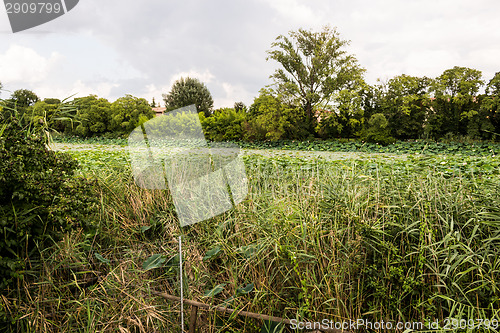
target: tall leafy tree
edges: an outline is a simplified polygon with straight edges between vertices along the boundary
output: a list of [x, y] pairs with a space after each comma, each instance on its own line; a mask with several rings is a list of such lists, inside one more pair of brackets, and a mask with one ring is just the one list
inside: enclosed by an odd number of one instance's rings
[[24, 107], [24, 108], [35, 104], [36, 102], [40, 100], [40, 99], [33, 91], [25, 89], [21, 89], [13, 92], [11, 96], [11, 101], [15, 103], [18, 108], [20, 107]]
[[29, 121], [28, 117], [24, 117], [28, 107], [32, 106], [41, 99], [32, 91], [27, 89], [20, 89], [13, 92], [8, 100], [5, 101], [6, 109], [10, 113], [15, 112], [23, 124], [25, 124]]
[[164, 99], [167, 112], [178, 108], [187, 106], [192, 104], [196, 105], [198, 112], [203, 112], [206, 117], [210, 116], [213, 106], [213, 99], [210, 92], [206, 86], [196, 78], [186, 77], [188, 78], [182, 78], [176, 81], [173, 85], [170, 92], [162, 95]]
[[254, 101], [250, 107], [248, 113], [246, 127], [246, 139], [253, 140], [268, 140], [291, 139], [304, 139], [309, 136], [308, 132], [304, 130], [303, 125], [305, 117], [303, 109], [297, 106], [283, 103], [281, 96], [271, 89], [261, 89], [259, 95]]
[[147, 100], [143, 98], [138, 98], [131, 95], [126, 95], [125, 97], [121, 97], [111, 104], [110, 110], [111, 112], [108, 129], [118, 135], [121, 134], [128, 134], [133, 131], [137, 127], [149, 119], [153, 118], [155, 114], [152, 110]]
[[317, 107], [321, 105], [334, 104], [337, 97], [344, 90], [353, 91], [359, 88], [362, 84], [365, 70], [360, 67], [355, 57], [347, 53], [345, 48], [350, 42], [340, 38], [339, 33], [333, 28], [326, 26], [319, 33], [302, 29], [289, 32], [288, 36], [281, 35], [271, 44], [272, 49], [268, 51], [268, 58], [277, 61], [281, 66], [271, 77], [278, 86], [277, 90], [284, 99], [287, 104], [297, 103], [305, 110], [307, 129], [312, 132], [315, 125], [315, 112]]
[[436, 78], [431, 85], [431, 91], [434, 95], [431, 112], [428, 117], [427, 130], [432, 137], [439, 138], [448, 133], [455, 135], [466, 135], [469, 123], [474, 116], [478, 114], [479, 106], [477, 95], [484, 82], [482, 79], [481, 71], [465, 67], [456, 67], [444, 71], [443, 74]]
[[393, 136], [399, 139], [419, 138], [423, 135], [425, 118], [429, 107], [429, 97], [428, 90], [431, 80], [426, 77], [416, 77], [402, 74], [391, 79], [386, 83], [377, 86], [377, 93], [376, 104], [377, 112], [382, 113], [386, 116], [389, 124], [389, 128]]
[[90, 95], [90, 96], [74, 99], [73, 104], [78, 110], [75, 119], [77, 121], [78, 125], [75, 130], [77, 135], [85, 137], [104, 134], [108, 131], [111, 115], [111, 105], [107, 99], [103, 98], [99, 98], [95, 95]]
[[496, 140], [500, 140], [500, 72], [497, 72], [494, 76], [489, 82], [487, 86], [485, 91], [486, 95], [482, 101], [481, 107], [480, 118], [480, 129], [482, 133], [485, 138], [490, 138], [494, 137]]

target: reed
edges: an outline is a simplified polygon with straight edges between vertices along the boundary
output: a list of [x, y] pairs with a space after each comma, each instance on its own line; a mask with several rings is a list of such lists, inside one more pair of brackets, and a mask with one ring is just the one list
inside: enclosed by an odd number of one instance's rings
[[[40, 249], [40, 258], [32, 264], [34, 274], [23, 282], [23, 298], [3, 297], [5, 306], [18, 314], [16, 328], [21, 331], [56, 332], [178, 332], [178, 304], [168, 303], [152, 294], [151, 290], [175, 294], [179, 292], [175, 257], [177, 253], [176, 237], [183, 234], [185, 253], [185, 297], [214, 304], [230, 304], [233, 308], [306, 321], [364, 319], [370, 320], [431, 322], [437, 320], [443, 325], [447, 318], [476, 319], [475, 328], [467, 327], [464, 331], [478, 332], [478, 319], [499, 320], [500, 298], [498, 283], [500, 276], [500, 191], [498, 173], [484, 178], [480, 173], [444, 172], [427, 161], [424, 167], [418, 167], [420, 161], [370, 158], [362, 160], [327, 161], [320, 159], [250, 156], [245, 158], [250, 191], [245, 201], [232, 210], [209, 220], [180, 230], [169, 191], [139, 189], [134, 183], [126, 165], [111, 165], [84, 169], [86, 176], [99, 179], [95, 191], [101, 202], [100, 220], [96, 229], [67, 235], [64, 241], [46, 249]], [[198, 325], [200, 332], [260, 332], [261, 324], [249, 319], [202, 312]], [[161, 254], [166, 260], [155, 268], [145, 270], [142, 263], [153, 254]], [[242, 286], [254, 285], [250, 292], [241, 294]], [[85, 156], [79, 153], [81, 163], [85, 165]]]

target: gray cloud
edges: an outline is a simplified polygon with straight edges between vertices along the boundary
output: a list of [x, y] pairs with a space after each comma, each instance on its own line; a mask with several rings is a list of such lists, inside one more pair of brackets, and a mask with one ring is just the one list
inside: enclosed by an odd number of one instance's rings
[[[60, 59], [61, 67], [46, 66], [44, 72], [33, 70], [32, 74], [38, 81], [21, 76], [30, 76], [30, 72], [20, 71], [15, 81], [4, 82], [0, 64], [0, 81], [12, 89], [26, 88], [62, 94], [77, 91], [84, 94], [91, 91], [113, 100], [128, 93], [150, 99], [154, 96], [157, 101], [161, 98], [161, 92], [168, 92], [173, 79], [183, 73], [204, 78], [216, 101], [216, 106], [230, 106], [236, 101], [242, 100], [249, 105], [259, 89], [272, 82], [268, 78], [278, 64], [266, 61], [266, 51], [277, 36], [298, 27], [318, 29], [327, 24], [337, 27], [341, 37], [352, 41], [349, 51], [355, 54], [363, 67], [367, 68], [367, 81], [373, 84], [377, 78], [387, 78], [401, 74], [435, 76], [456, 65], [472, 67], [482, 71], [486, 81], [500, 68], [500, 21], [496, 16], [500, 9], [500, 3], [494, 0], [460, 1], [436, 0], [409, 1], [385, 0], [372, 1], [358, 0], [248, 0], [180, 1], [163, 0], [133, 1], [105, 0], [83, 0], [67, 15], [25, 33], [14, 34], [0, 33], [0, 56], [12, 62], [17, 58], [51, 64], [53, 59]], [[31, 49], [22, 57], [7, 56], [8, 49], [13, 46]], [[13, 63], [4, 66], [19, 68], [23, 64]], [[17, 75], [9, 70], [9, 78]]]

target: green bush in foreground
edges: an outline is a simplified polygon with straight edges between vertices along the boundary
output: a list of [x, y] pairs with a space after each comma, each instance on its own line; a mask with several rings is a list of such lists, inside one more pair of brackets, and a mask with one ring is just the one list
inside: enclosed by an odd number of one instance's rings
[[21, 278], [25, 260], [39, 247], [44, 246], [49, 240], [56, 241], [66, 232], [78, 226], [87, 226], [91, 224], [90, 217], [96, 206], [96, 201], [90, 193], [92, 184], [84, 179], [72, 177], [78, 163], [67, 154], [57, 153], [48, 149], [41, 132], [33, 133], [21, 126], [15, 117], [4, 118], [0, 117], [0, 276], [0, 288], [3, 289], [12, 285], [16, 278]]

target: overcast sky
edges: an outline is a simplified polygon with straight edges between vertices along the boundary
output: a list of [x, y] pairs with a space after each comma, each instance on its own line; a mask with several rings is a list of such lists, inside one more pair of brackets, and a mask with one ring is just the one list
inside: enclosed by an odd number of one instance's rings
[[212, 94], [216, 107], [232, 106], [238, 100], [250, 105], [260, 89], [272, 83], [269, 77], [278, 65], [271, 60], [266, 62], [266, 51], [277, 36], [299, 28], [319, 30], [325, 25], [336, 27], [342, 38], [351, 41], [348, 51], [356, 56], [362, 66], [367, 70], [366, 79], [369, 84], [375, 84], [378, 78], [385, 80], [400, 74], [435, 77], [453, 66], [467, 66], [482, 71], [484, 79], [487, 83], [500, 68], [500, 1], [496, 0], [280, 0], [150, 0], [144, 1], [112, 0], [80, 0], [79, 4], [65, 15], [53, 21], [26, 31], [12, 34], [5, 8], [0, 7], [0, 81], [6, 90], [0, 96], [5, 99], [16, 89], [30, 89], [43, 98], [51, 97], [64, 98], [74, 94], [78, 97], [95, 94], [113, 101], [128, 94], [160, 102], [162, 93], [167, 93], [175, 80], [183, 76], [196, 77], [206, 84]]

